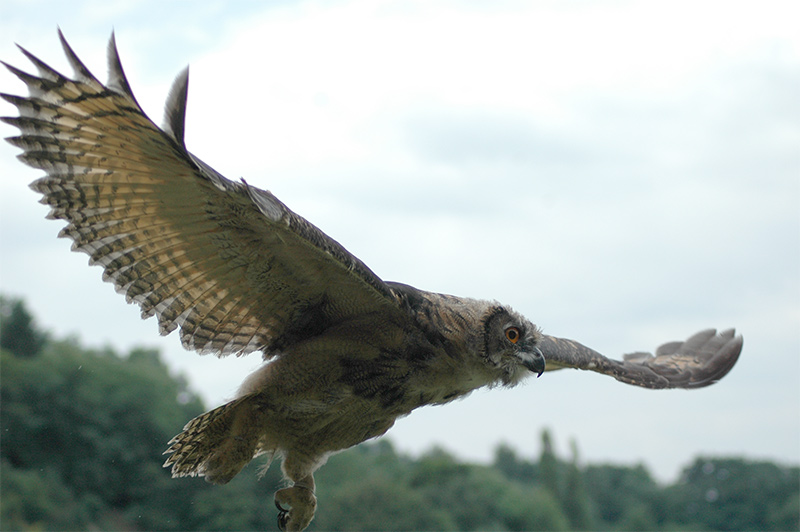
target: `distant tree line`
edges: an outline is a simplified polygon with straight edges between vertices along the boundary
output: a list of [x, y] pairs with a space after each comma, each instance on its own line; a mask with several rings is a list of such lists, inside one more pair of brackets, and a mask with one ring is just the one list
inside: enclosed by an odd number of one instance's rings
[[[21, 300], [0, 297], [0, 530], [276, 530], [276, 510], [272, 504], [273, 492], [282, 486], [277, 463], [259, 481], [257, 464], [250, 466], [226, 486], [213, 486], [197, 478], [172, 479], [162, 466], [165, 444], [192, 417], [204, 411], [203, 403], [182, 378], [171, 376], [156, 350], [138, 348], [122, 356], [111, 349], [86, 349], [75, 339], [53, 339], [41, 331]], [[509, 446], [497, 447], [492, 465], [466, 464], [442, 449], [434, 449], [417, 459], [396, 452], [387, 439], [365, 444], [335, 456], [317, 474], [319, 509], [311, 530], [796, 530], [800, 511], [800, 468], [736, 458], [698, 457], [671, 486], [657, 484], [644, 466], [581, 465], [575, 443], [568, 460], [555, 455], [550, 433], [544, 431], [538, 444], [538, 460], [523, 459]]]

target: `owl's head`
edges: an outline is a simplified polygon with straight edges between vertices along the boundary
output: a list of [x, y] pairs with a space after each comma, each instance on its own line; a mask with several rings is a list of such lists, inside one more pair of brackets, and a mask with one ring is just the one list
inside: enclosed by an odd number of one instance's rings
[[545, 359], [538, 346], [542, 336], [540, 330], [520, 314], [507, 307], [499, 306], [492, 306], [484, 317], [483, 355], [486, 363], [491, 365], [500, 373], [499, 377], [503, 385], [513, 386], [532, 373], [538, 376], [545, 370]]

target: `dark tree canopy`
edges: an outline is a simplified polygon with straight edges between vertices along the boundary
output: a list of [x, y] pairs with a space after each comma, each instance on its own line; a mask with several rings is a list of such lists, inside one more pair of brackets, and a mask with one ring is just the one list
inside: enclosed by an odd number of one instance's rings
[[46, 335], [36, 327], [32, 316], [28, 311], [24, 303], [20, 299], [8, 298], [0, 295], [0, 347], [13, 353], [19, 357], [32, 357], [37, 355], [45, 343]]
[[[268, 530], [275, 529], [276, 509], [264, 503], [264, 497], [281, 486], [278, 470], [272, 467], [260, 481], [255, 474], [240, 475], [225, 487], [213, 486], [197, 478], [172, 479], [161, 466], [163, 445], [182, 421], [205, 409], [184, 378], [172, 376], [156, 350], [139, 347], [123, 355], [111, 349], [87, 349], [74, 340], [51, 340], [40, 332], [21, 301], [2, 298], [4, 341], [0, 361], [0, 529], [5, 530]], [[310, 528], [317, 530], [561, 530], [589, 528], [600, 530], [798, 530], [800, 468], [734, 458], [701, 457], [686, 468], [677, 484], [660, 486], [643, 466], [580, 464], [576, 444], [569, 461], [556, 455], [553, 434], [547, 430], [530, 448], [518, 450], [499, 445], [492, 465], [467, 463], [439, 448], [415, 459], [397, 452], [387, 439], [366, 444], [332, 457], [320, 474], [320, 491], [327, 501]], [[8, 347], [24, 345], [18, 335], [41, 345], [38, 351]], [[7, 327], [11, 314], [22, 327]]]

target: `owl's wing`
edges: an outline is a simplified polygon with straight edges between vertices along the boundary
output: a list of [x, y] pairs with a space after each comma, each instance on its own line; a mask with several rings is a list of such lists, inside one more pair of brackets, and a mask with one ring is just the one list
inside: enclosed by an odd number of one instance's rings
[[158, 128], [144, 113], [134, 97], [121, 66], [113, 35], [109, 44], [109, 82], [103, 86], [80, 61], [59, 31], [60, 40], [77, 79], [68, 79], [22, 48], [23, 52], [39, 70], [38, 78], [4, 63], [29, 88], [29, 97], [1, 96], [18, 108], [20, 116], [2, 120], [20, 129], [22, 135], [6, 139], [23, 150], [20, 160], [48, 174], [30, 186], [43, 195], [41, 202], [52, 207], [48, 217], [68, 222], [60, 234], [74, 240], [73, 248], [90, 254], [90, 263], [104, 267], [103, 278], [141, 308], [143, 317], [157, 316], [162, 335], [177, 329], [186, 348], [223, 355], [264, 350], [266, 355], [283, 344], [316, 333], [331, 323], [360, 314], [375, 313], [387, 318], [400, 311], [389, 287], [357, 258], [266, 191], [226, 179], [187, 151], [183, 139], [188, 70], [178, 76], [167, 100], [164, 130]]
[[647, 388], [700, 388], [713, 384], [727, 374], [737, 361], [743, 346], [743, 339], [731, 329], [718, 333], [712, 328], [697, 333], [686, 340], [667, 343], [659, 347], [655, 354], [640, 352], [624, 355], [623, 361], [613, 360], [573, 340], [544, 336], [539, 346], [545, 358], [547, 370], [574, 368], [594, 371], [612, 376], [622, 382]]

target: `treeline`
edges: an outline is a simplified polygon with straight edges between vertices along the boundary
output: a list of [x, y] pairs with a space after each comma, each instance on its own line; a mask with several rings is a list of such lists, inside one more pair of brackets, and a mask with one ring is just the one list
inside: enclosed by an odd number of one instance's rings
[[[122, 356], [110, 349], [86, 349], [76, 339], [53, 339], [41, 331], [20, 300], [0, 299], [0, 530], [276, 530], [276, 510], [272, 503], [273, 492], [282, 486], [277, 463], [258, 481], [258, 464], [252, 464], [227, 486], [213, 486], [197, 478], [172, 479], [162, 466], [165, 444], [190, 419], [205, 408], [183, 379], [171, 376], [156, 350], [136, 349]], [[491, 465], [468, 464], [438, 448], [416, 459], [396, 452], [387, 440], [365, 444], [335, 456], [316, 474], [320, 504], [311, 530], [798, 530], [800, 509], [800, 468], [734, 458], [700, 457], [685, 469], [679, 481], [666, 487], [655, 482], [644, 466], [580, 465], [575, 444], [570, 458], [556, 456], [549, 433], [543, 432], [536, 460], [524, 459], [508, 446], [500, 446]]]

